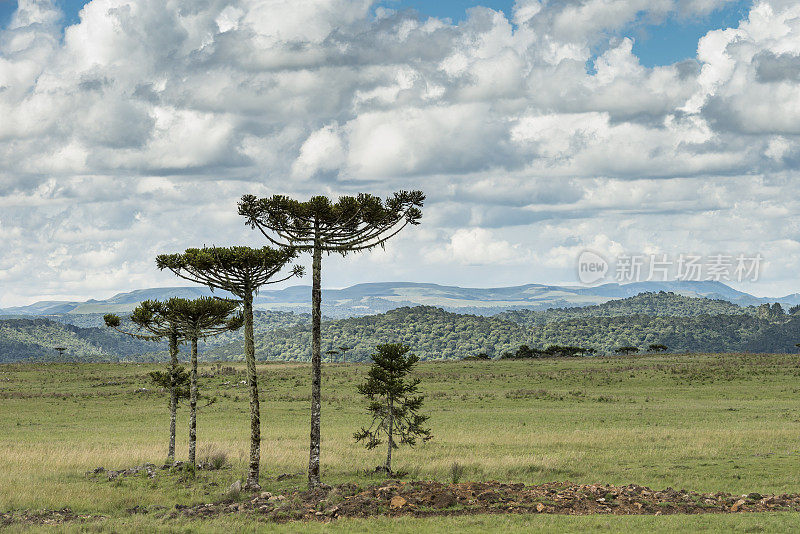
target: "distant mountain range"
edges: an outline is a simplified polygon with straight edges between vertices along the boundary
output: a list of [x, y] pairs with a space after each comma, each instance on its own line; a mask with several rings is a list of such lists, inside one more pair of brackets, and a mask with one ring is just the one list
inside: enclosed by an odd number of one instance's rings
[[[469, 288], [423, 283], [401, 282], [364, 283], [341, 289], [323, 289], [323, 314], [336, 318], [370, 315], [402, 307], [423, 305], [438, 307], [451, 312], [490, 315], [513, 309], [532, 309], [537, 310], [594, 305], [647, 292], [666, 291], [689, 297], [701, 297], [724, 300], [742, 306], [756, 305], [767, 302], [780, 302], [784, 307], [800, 304], [800, 293], [777, 298], [760, 298], [734, 289], [721, 282], [709, 281], [675, 281], [671, 282], [643, 282], [624, 284], [611, 283], [593, 287], [528, 284], [519, 286], [492, 288]], [[79, 302], [63, 301], [42, 301], [26, 306], [0, 309], [0, 316], [36, 316], [79, 315], [130, 312], [141, 300], [177, 297], [194, 298], [213, 294], [207, 287], [168, 287], [144, 289], [118, 294], [108, 299]], [[262, 290], [255, 300], [256, 308], [301, 313], [310, 311], [310, 286], [301, 285], [278, 290]], [[221, 296], [230, 296], [223, 292], [215, 292]]]

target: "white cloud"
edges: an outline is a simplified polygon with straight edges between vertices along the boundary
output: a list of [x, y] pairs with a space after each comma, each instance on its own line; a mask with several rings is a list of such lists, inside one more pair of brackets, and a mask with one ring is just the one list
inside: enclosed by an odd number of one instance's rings
[[466, 265], [500, 265], [512, 263], [523, 263], [531, 258], [530, 252], [526, 251], [518, 244], [512, 244], [507, 241], [500, 239], [491, 231], [481, 228], [467, 228], [457, 230], [451, 237], [448, 244], [442, 249], [431, 250], [428, 254], [428, 258], [434, 262], [449, 263], [456, 263]]
[[325, 284], [340, 286], [376, 277], [479, 285], [561, 280], [572, 275], [566, 258], [580, 248], [681, 251], [717, 248], [770, 252], [770, 287], [792, 283], [794, 267], [800, 263], [800, 230], [794, 222], [800, 165], [800, 8], [795, 1], [758, 1], [737, 27], [710, 32], [699, 41], [697, 60], [655, 68], [644, 67], [633, 52], [633, 40], [619, 33], [633, 24], [673, 17], [700, 18], [726, 4], [726, 0], [572, 0], [568, 2], [516, 1], [511, 23], [502, 12], [477, 7], [459, 24], [383, 9], [372, 15], [370, 0], [242, 0], [205, 2], [93, 0], [82, 9], [79, 23], [62, 30], [62, 15], [50, 0], [22, 0], [9, 26], [0, 31], [0, 223], [2, 307], [49, 295], [97, 296], [142, 286], [176, 282], [152, 268], [155, 253], [206, 243], [262, 243], [235, 214], [236, 200], [245, 193], [306, 196], [421, 188], [429, 195], [422, 227], [411, 229], [388, 250], [352, 263], [332, 261]]

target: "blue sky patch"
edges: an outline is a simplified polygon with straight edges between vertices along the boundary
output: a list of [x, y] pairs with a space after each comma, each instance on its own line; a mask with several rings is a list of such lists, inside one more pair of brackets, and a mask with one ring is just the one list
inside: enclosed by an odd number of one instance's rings
[[[642, 65], [649, 67], [668, 64], [695, 57], [698, 39], [710, 30], [736, 26], [741, 19], [745, 17], [752, 1], [741, 1], [733, 2], [703, 18], [687, 20], [672, 16], [659, 24], [651, 24], [641, 21], [628, 27], [620, 35], [631, 37], [635, 40], [633, 51], [639, 58]], [[448, 18], [457, 23], [465, 19], [467, 10], [472, 7], [479, 5], [502, 11], [510, 18], [513, 10], [514, 0], [408, 0], [384, 0], [377, 5], [399, 10], [412, 9], [424, 16]], [[64, 13], [64, 26], [79, 22], [78, 12], [87, 2], [83, 0], [57, 0], [57, 4]], [[7, 25], [17, 5], [15, 0], [0, 0], [0, 28]]]

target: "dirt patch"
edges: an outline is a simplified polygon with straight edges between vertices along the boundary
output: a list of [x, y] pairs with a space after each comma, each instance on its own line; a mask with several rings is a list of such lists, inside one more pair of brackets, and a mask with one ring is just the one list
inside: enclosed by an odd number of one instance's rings
[[[625, 515], [642, 515], [761, 512], [770, 511], [800, 511], [800, 494], [763, 495], [756, 493], [737, 495], [726, 493], [700, 493], [669, 488], [659, 491], [640, 486], [584, 485], [562, 482], [530, 486], [522, 484], [507, 484], [493, 481], [446, 484], [436, 482], [387, 480], [382, 484], [364, 487], [351, 483], [332, 487], [325, 486], [311, 491], [298, 491], [285, 494], [259, 493], [244, 501], [230, 499], [192, 506], [177, 505], [172, 511], [161, 507], [135, 507], [127, 510], [128, 514], [152, 513], [161, 518], [180, 517], [203, 518], [229, 514], [247, 514], [256, 519], [268, 521], [312, 520], [327, 521], [342, 517], [404, 516], [428, 517], [479, 514], [536, 514], [541, 513], [575, 515], [602, 514]], [[17, 523], [26, 524], [55, 525], [70, 522], [88, 522], [103, 519], [101, 515], [79, 515], [66, 508], [61, 510], [15, 511], [0, 514], [0, 527]]]
[[406, 482], [390, 480], [382, 484], [363, 488], [350, 484], [279, 495], [264, 492], [245, 502], [227, 501], [182, 508], [171, 513], [176, 516], [205, 517], [228, 513], [249, 513], [273, 520], [311, 519], [328, 520], [343, 517], [395, 516], [408, 515], [420, 517], [442, 515], [456, 515], [498, 513], [543, 513], [577, 515], [596, 514], [630, 515], [635, 514], [661, 515], [666, 514], [731, 513], [793, 510], [800, 511], [800, 494], [764, 495], [753, 493], [746, 495], [733, 495], [729, 493], [700, 493], [669, 488], [658, 492], [642, 486], [582, 485], [564, 482], [531, 486], [493, 482], [450, 484], [424, 481]]
[[17, 523], [33, 525], [56, 525], [69, 522], [89, 522], [105, 518], [103, 516], [95, 515], [85, 515], [75, 514], [70, 508], [64, 508], [60, 510], [40, 510], [32, 511], [28, 510], [0, 513], [0, 527], [8, 526]]

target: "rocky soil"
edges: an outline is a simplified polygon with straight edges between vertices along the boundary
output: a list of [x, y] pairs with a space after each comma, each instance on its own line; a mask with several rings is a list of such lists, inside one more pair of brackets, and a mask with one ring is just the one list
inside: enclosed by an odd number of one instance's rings
[[746, 495], [734, 495], [727, 493], [701, 493], [670, 489], [656, 491], [640, 486], [584, 485], [562, 482], [531, 486], [493, 482], [477, 482], [454, 484], [421, 481], [407, 482], [390, 480], [380, 485], [363, 488], [350, 484], [280, 495], [264, 492], [244, 502], [225, 501], [184, 508], [171, 513], [194, 517], [204, 517], [229, 513], [249, 513], [275, 520], [306, 519], [328, 520], [340, 517], [396, 516], [403, 515], [423, 516], [495, 513], [610, 514], [671, 514], [726, 513], [789, 510], [800, 511], [800, 494], [764, 495], [753, 493]]
[[[160, 506], [150, 508], [138, 506], [126, 511], [130, 514], [150, 513], [163, 518], [208, 518], [228, 514], [247, 514], [257, 520], [274, 521], [306, 520], [327, 521], [342, 517], [398, 516], [407, 515], [419, 517], [443, 515], [492, 514], [518, 513], [523, 514], [648, 514], [653, 515], [674, 514], [729, 513], [776, 511], [800, 511], [800, 494], [763, 495], [756, 493], [733, 495], [729, 493], [700, 493], [669, 488], [659, 491], [636, 485], [619, 486], [596, 484], [588, 485], [560, 482], [529, 486], [496, 482], [473, 482], [457, 484], [445, 484], [437, 482], [388, 480], [381, 484], [365, 487], [349, 484], [321, 487], [311, 491], [298, 491], [281, 494], [262, 492], [251, 496], [235, 491], [220, 501], [189, 506], [177, 505], [172, 511]], [[78, 515], [66, 508], [61, 510], [15, 511], [0, 514], [0, 527], [14, 523], [37, 524], [52, 524], [101, 520], [101, 515]]]

